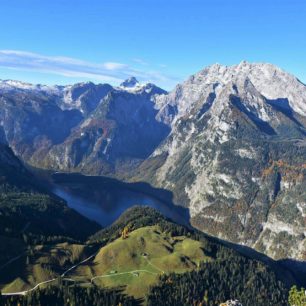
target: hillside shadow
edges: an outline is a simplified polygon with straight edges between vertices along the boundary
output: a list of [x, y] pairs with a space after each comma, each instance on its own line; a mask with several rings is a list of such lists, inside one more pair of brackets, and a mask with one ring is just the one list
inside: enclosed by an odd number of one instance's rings
[[[21, 257], [15, 261], [0, 269], [0, 288], [1, 288], [3, 284], [10, 284], [16, 280], [17, 279], [21, 280], [20, 281], [19, 286], [23, 282], [24, 282], [24, 286], [28, 286], [29, 284], [27, 281], [30, 275], [29, 271], [27, 271], [26, 255]], [[20, 288], [14, 284], [13, 285], [10, 291], [11, 292], [13, 292], [23, 290], [23, 288]]]
[[277, 261], [279, 264], [287, 269], [290, 269], [294, 275], [297, 280], [302, 284], [302, 286], [306, 287], [306, 261], [301, 261], [293, 259], [285, 259]]
[[303, 130], [304, 128], [303, 124], [296, 119], [294, 115], [294, 112], [292, 108], [289, 103], [288, 99], [286, 98], [279, 98], [277, 99], [266, 99], [267, 103], [273, 107], [276, 111], [280, 112], [285, 116], [296, 124], [299, 128], [300, 132], [304, 135], [306, 135], [306, 132]]
[[209, 94], [208, 97], [200, 110], [197, 116], [198, 119], [202, 117], [202, 115], [206, 113], [211, 107], [216, 98], [216, 94], [213, 92]]
[[230, 99], [231, 103], [240, 111], [246, 115], [255, 125], [260, 131], [268, 135], [276, 135], [276, 133], [269, 123], [261, 119], [254, 114], [246, 108], [244, 104], [242, 103], [240, 98], [236, 96], [232, 95], [231, 94]]

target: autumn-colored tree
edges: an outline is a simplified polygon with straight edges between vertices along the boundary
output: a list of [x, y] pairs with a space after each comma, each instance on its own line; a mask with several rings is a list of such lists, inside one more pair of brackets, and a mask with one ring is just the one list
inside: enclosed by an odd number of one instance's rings
[[290, 289], [289, 296], [289, 302], [290, 306], [306, 306], [306, 293], [304, 288], [301, 288], [299, 291], [296, 286], [294, 286]]
[[129, 230], [127, 226], [125, 228], [124, 226], [123, 232], [122, 230], [121, 236], [124, 240], [125, 239], [128, 237]]

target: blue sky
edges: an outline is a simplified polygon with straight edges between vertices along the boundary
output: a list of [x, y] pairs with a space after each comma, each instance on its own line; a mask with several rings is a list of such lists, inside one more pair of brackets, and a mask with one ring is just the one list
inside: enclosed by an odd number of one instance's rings
[[169, 90], [177, 83], [206, 66], [217, 62], [226, 65], [236, 64], [244, 60], [255, 62], [271, 62], [292, 73], [306, 83], [306, 0], [300, 0], [183, 0], [54, 0], [50, 1], [34, 0], [0, 0], [0, 79], [16, 79], [35, 83], [56, 84], [67, 84], [83, 81], [106, 82], [117, 85], [124, 78], [134, 75], [142, 81], [151, 81]]

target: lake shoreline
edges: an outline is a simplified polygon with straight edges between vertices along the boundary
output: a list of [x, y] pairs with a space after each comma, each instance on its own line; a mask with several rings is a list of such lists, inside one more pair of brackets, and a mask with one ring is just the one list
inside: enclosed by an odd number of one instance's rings
[[146, 183], [141, 182], [133, 183], [126, 183], [112, 178], [96, 176], [89, 176], [73, 173], [54, 173], [51, 175], [52, 187], [52, 192], [66, 201], [68, 206], [74, 209], [84, 216], [99, 223], [101, 226], [108, 226], [113, 222], [127, 209], [136, 205], [153, 207], [158, 210], [167, 217], [182, 225], [190, 226], [189, 219], [189, 214], [187, 209], [172, 203], [172, 193], [166, 190], [155, 188]]

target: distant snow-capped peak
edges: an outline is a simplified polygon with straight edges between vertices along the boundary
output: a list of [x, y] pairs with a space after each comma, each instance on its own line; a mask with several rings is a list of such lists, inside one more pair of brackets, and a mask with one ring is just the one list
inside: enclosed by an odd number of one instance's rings
[[16, 80], [0, 80], [0, 90], [5, 91], [3, 92], [22, 91], [39, 91], [49, 93], [57, 94], [65, 87], [56, 85], [52, 86], [37, 84], [33, 84]]
[[134, 77], [130, 77], [121, 83], [118, 88], [120, 90], [127, 91], [132, 93], [141, 91], [145, 89], [147, 90], [149, 89], [148, 86], [149, 83], [141, 83]]

